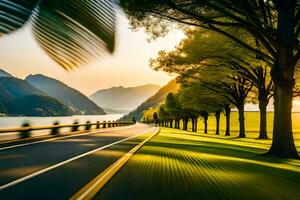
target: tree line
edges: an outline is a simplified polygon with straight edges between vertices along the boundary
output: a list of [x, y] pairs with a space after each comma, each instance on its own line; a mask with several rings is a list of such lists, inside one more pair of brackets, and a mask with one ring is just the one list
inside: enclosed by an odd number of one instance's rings
[[[150, 61], [152, 67], [156, 70], [162, 70], [170, 73], [174, 73], [178, 76], [177, 80], [180, 82], [182, 86], [179, 97], [181, 103], [181, 107], [190, 110], [191, 113], [197, 113], [196, 116], [204, 116], [205, 119], [207, 114], [214, 113], [218, 119], [221, 112], [225, 111], [228, 126], [226, 129], [226, 135], [230, 134], [229, 120], [231, 107], [235, 107], [238, 111], [239, 115], [239, 137], [245, 137], [245, 124], [244, 107], [245, 103], [250, 102], [258, 103], [260, 111], [260, 130], [259, 139], [268, 139], [267, 130], [267, 106], [271, 97], [273, 96], [273, 84], [270, 77], [267, 64], [259, 59], [255, 54], [251, 54], [242, 49], [223, 36], [210, 31], [196, 30], [186, 32], [187, 37], [178, 46], [174, 51], [169, 52], [161, 51], [156, 59]], [[251, 37], [245, 37], [244, 40], [251, 40]], [[168, 101], [167, 97], [166, 106]]]
[[[300, 0], [279, 1], [275, 0], [244, 0], [240, 1], [228, 0], [204, 0], [192, 1], [174, 0], [156, 1], [138, 0], [126, 1], [121, 0], [120, 2], [131, 22], [133, 28], [143, 28], [154, 38], [164, 35], [175, 26], [184, 29], [191, 28], [212, 32], [224, 37], [244, 51], [260, 60], [264, 64], [250, 64], [247, 59], [232, 56], [223, 63], [215, 63], [209, 59], [201, 59], [202, 54], [198, 53], [200, 59], [196, 56], [196, 60], [209, 67], [194, 67], [194, 60], [178, 69], [187, 83], [196, 82], [195, 79], [199, 79], [201, 87], [210, 88], [218, 94], [227, 92], [226, 99], [239, 110], [240, 130], [240, 136], [243, 136], [244, 125], [243, 106], [249, 94], [254, 87], [257, 91], [261, 112], [261, 129], [262, 137], [265, 137], [264, 130], [264, 107], [272, 94], [274, 98], [274, 118], [272, 144], [268, 152], [269, 155], [291, 158], [299, 158], [293, 136], [291, 115], [293, 95], [295, 88], [295, 75], [300, 56]], [[227, 69], [231, 71], [228, 76], [215, 76], [222, 79], [212, 78], [217, 81], [207, 81], [205, 76], [209, 74], [209, 79], [215, 75], [223, 74]], [[217, 46], [213, 43], [204, 50], [209, 51]], [[194, 48], [202, 48], [202, 43], [197, 43]], [[186, 62], [184, 52], [181, 57]], [[189, 66], [187, 71], [184, 66]], [[265, 83], [271, 81], [270, 85]]]

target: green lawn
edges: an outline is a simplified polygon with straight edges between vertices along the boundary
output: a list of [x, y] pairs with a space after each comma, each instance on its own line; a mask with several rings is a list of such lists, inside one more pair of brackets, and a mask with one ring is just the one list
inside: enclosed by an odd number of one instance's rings
[[[258, 137], [259, 129], [259, 112], [245, 112], [246, 137], [251, 138], [256, 138]], [[234, 137], [238, 136], [239, 127], [238, 114], [237, 112], [232, 112], [231, 115], [231, 133]], [[292, 116], [293, 125], [293, 129], [295, 134], [295, 138], [300, 141], [300, 113], [293, 113]], [[269, 112], [267, 116], [268, 121], [267, 124], [267, 128], [270, 139], [272, 137], [273, 123], [273, 112]], [[215, 124], [215, 118], [214, 116], [210, 116], [208, 122], [208, 129], [210, 134], [214, 134], [216, 125]], [[224, 135], [225, 131], [225, 116], [221, 114], [220, 125], [221, 135]], [[199, 118], [198, 125], [198, 131], [199, 133], [203, 133], [204, 129], [203, 119]], [[191, 122], [189, 122], [189, 128], [191, 131]], [[182, 125], [181, 123], [181, 127], [182, 129]]]
[[299, 199], [300, 193], [300, 161], [296, 160], [278, 159], [261, 156], [262, 153], [266, 152], [268, 145], [243, 141], [238, 141], [218, 138], [203, 137], [199, 135], [184, 131], [166, 128], [162, 128], [161, 133], [143, 147], [108, 183], [95, 198], [98, 199], [161, 199], [165, 200], [170, 199], [209, 199], [235, 199], [239, 200], [246, 199], [280, 200]]

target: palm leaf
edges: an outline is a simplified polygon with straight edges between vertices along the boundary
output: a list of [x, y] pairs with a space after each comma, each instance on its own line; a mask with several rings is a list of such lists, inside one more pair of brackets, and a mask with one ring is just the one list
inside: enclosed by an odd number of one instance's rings
[[[17, 16], [22, 19], [20, 23], [12, 17], [9, 17], [15, 26], [10, 32], [16, 30], [21, 27], [30, 19], [30, 24], [32, 28], [34, 36], [42, 48], [53, 59], [59, 64], [66, 69], [70, 69], [81, 66], [89, 61], [93, 58], [107, 52], [113, 52], [115, 44], [115, 9], [112, 0], [53, 0], [27, 1], [23, 0], [18, 2], [14, 1], [10, 16]], [[8, 8], [12, 1], [0, 1], [3, 4]], [[6, 21], [0, 19], [0, 24], [11, 25]], [[8, 32], [2, 31], [2, 33], [10, 33]], [[28, 2], [26, 4], [21, 2]], [[27, 5], [32, 5], [31, 7]]]
[[10, 33], [24, 26], [24, 25], [30, 18], [38, 2], [38, 0], [0, 0], [0, 35], [2, 35]]

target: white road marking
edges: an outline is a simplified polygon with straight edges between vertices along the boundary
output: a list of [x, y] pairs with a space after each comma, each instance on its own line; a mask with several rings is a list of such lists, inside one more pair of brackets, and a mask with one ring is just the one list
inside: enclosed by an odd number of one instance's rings
[[81, 136], [93, 134], [107, 132], [117, 130], [128, 129], [133, 127], [136, 126], [135, 124], [134, 126], [122, 127], [115, 128], [103, 130], [99, 130], [86, 133], [77, 134], [75, 135], [71, 135], [60, 137], [47, 139], [34, 142], [25, 143], [16, 145], [9, 146], [0, 148], [0, 151], [14, 148], [26, 146], [42, 143], [58, 140], [69, 138]]
[[4, 185], [0, 186], [0, 191], [10, 187], [18, 184], [25, 181], [42, 174], [51, 170], [59, 167], [73, 161], [89, 155], [96, 152], [120, 143], [134, 138], [144, 134], [149, 133], [157, 127], [155, 127], [135, 135], [128, 138], [123, 139], [107, 145], [101, 147], [90, 151], [80, 155], [74, 157], [61, 162], [54, 165], [41, 170], [26, 176], [11, 182]]
[[[133, 149], [139, 146], [140, 146], [137, 151], [147, 142], [151, 140], [159, 131], [159, 128], [156, 127], [157, 129], [155, 133], [154, 134], [137, 145], [127, 153], [120, 158], [119, 160], [114, 163], [113, 162], [113, 167], [112, 167], [100, 178], [80, 196], [75, 200], [81, 200], [85, 199], [96, 186], [97, 188], [97, 185], [111, 173], [115, 168], [119, 167], [119, 165], [124, 159], [128, 159], [123, 165], [133, 156], [136, 151], [134, 152], [132, 152]], [[125, 157], [130, 157], [129, 159]]]

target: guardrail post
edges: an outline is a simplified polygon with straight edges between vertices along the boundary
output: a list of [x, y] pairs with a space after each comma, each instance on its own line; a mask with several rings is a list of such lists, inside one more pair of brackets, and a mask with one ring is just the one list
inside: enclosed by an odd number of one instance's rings
[[30, 125], [29, 122], [24, 122], [21, 127], [24, 128], [28, 128], [28, 131], [27, 129], [22, 131], [19, 133], [20, 139], [22, 139], [29, 138], [31, 135], [30, 129]]
[[113, 119], [112, 127], [115, 127], [115, 121]]
[[103, 121], [103, 128], [106, 128], [106, 121]]
[[96, 125], [96, 129], [100, 129], [100, 122], [99, 121], [95, 122], [98, 123]]
[[90, 130], [91, 128], [91, 122], [89, 120], [86, 122], [85, 129], [86, 130]]
[[108, 127], [111, 127], [111, 123], [112, 122], [108, 121]]
[[55, 121], [53, 124], [54, 127], [51, 129], [51, 135], [55, 135], [59, 134], [59, 131], [60, 127], [56, 127], [60, 124], [59, 121]]
[[[78, 125], [79, 124], [78, 120], [75, 120], [73, 124], [74, 126], [73, 125], [71, 129], [72, 132], [75, 132], [78, 131], [79, 126]], [[77, 125], [77, 126], [76, 126]]]

